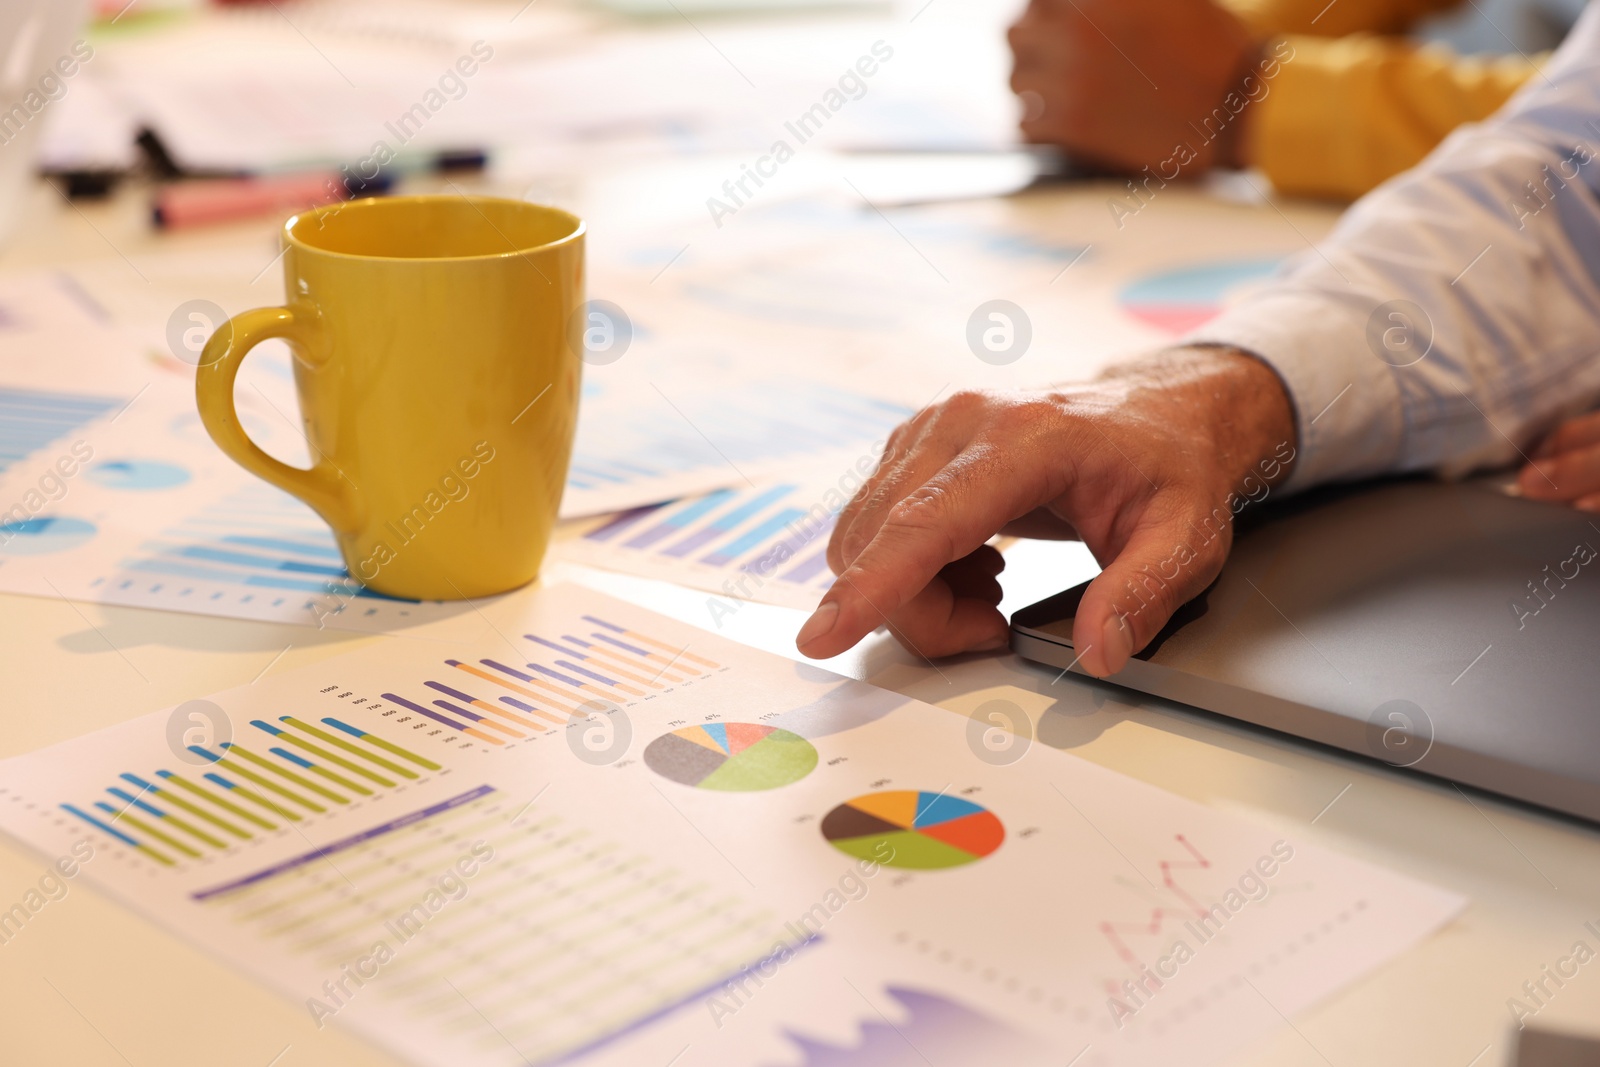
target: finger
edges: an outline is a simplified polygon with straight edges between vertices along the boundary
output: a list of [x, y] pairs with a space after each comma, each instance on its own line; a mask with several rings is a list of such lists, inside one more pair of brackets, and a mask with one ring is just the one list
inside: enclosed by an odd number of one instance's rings
[[1008, 523], [999, 532], [1007, 536], [1036, 540], [1082, 540], [1076, 528], [1046, 508], [1040, 508]]
[[1221, 569], [1231, 537], [1231, 528], [1204, 527], [1190, 508], [1174, 509], [1171, 514], [1160, 514], [1161, 500], [1151, 502], [1140, 522], [1084, 594], [1074, 622], [1073, 639], [1083, 669], [1100, 678], [1116, 673], [1163, 628], [1176, 610], [1210, 585]]
[[924, 486], [955, 459], [970, 438], [970, 432], [965, 419], [952, 418], [942, 412], [934, 411], [922, 425], [920, 434], [914, 439], [908, 438], [904, 454], [894, 463], [880, 468], [871, 487], [852, 514], [849, 524], [839, 535], [840, 573], [853, 562], [882, 525], [893, 508], [915, 490]]
[[944, 578], [940, 577], [931, 582], [887, 620], [889, 630], [899, 643], [915, 654], [930, 660], [969, 651], [993, 651], [1009, 645], [1009, 629], [1005, 618], [997, 609], [998, 598], [959, 596]]
[[904, 458], [910, 441], [920, 434], [925, 420], [920, 411], [916, 416], [895, 428], [890, 435], [877, 466], [853, 495], [841, 511], [830, 534], [826, 555], [830, 569], [835, 574], [841, 573], [848, 561], [843, 554], [844, 537], [861, 511], [865, 508], [882, 481]]
[[1575, 501], [1573, 505], [1577, 509], [1589, 512], [1600, 512], [1600, 493], [1595, 493], [1580, 498]]
[[1032, 509], [1048, 490], [1012, 468], [1010, 461], [992, 450], [971, 449], [893, 507], [869, 543], [844, 570], [796, 639], [801, 653], [816, 658], [828, 658], [844, 651], [889, 618], [906, 625], [907, 617], [898, 615], [938, 574], [945, 565], [978, 549], [1006, 521]]
[[1542, 459], [1536, 459], [1523, 468], [1519, 475], [1518, 486], [1524, 496], [1542, 500], [1572, 500], [1600, 491], [1600, 443], [1567, 451]]
[[971, 554], [947, 564], [938, 574], [937, 580], [943, 581], [957, 598], [979, 600], [998, 605], [1004, 594], [996, 577], [1004, 565], [1003, 557], [992, 546], [984, 545]]
[[1566, 421], [1543, 440], [1533, 454], [1533, 458], [1538, 459], [1600, 443], [1600, 411]]

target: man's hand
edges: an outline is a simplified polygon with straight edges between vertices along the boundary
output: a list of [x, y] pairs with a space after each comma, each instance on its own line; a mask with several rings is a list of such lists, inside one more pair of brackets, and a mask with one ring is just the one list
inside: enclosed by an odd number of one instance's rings
[[[1029, 141], [1056, 144], [1083, 160], [1130, 173], [1172, 159], [1179, 144], [1187, 144], [1195, 155], [1182, 165], [1184, 174], [1197, 174], [1215, 164], [1241, 166], [1239, 126], [1249, 109], [1232, 116], [1224, 105], [1225, 96], [1238, 89], [1247, 66], [1262, 48], [1236, 16], [1211, 0], [1032, 0], [1008, 36], [1015, 59], [1010, 87], [1032, 105], [1021, 126]], [[1212, 115], [1218, 108], [1230, 121], [1220, 122]]]
[[998, 610], [1000, 556], [984, 542], [999, 531], [1082, 539], [1105, 568], [1082, 599], [1072, 635], [1084, 670], [1101, 677], [1115, 673], [1163, 627], [1173, 612], [1214, 580], [1231, 545], [1232, 519], [1245, 497], [1261, 499], [1294, 458], [1295, 428], [1291, 405], [1275, 373], [1252, 357], [1220, 348], [1179, 349], [1117, 371], [1096, 382], [1049, 391], [1008, 394], [964, 392], [919, 413], [895, 431], [877, 470], [841, 514], [829, 544], [829, 563], [839, 577], [796, 639], [801, 653], [818, 659], [838, 655], [885, 622], [901, 643], [924, 657], [1005, 647], [1008, 623]]
[[1520, 473], [1517, 484], [1525, 497], [1538, 500], [1567, 502], [1584, 511], [1600, 512], [1600, 411], [1566, 421], [1546, 438], [1535, 451], [1532, 461]]

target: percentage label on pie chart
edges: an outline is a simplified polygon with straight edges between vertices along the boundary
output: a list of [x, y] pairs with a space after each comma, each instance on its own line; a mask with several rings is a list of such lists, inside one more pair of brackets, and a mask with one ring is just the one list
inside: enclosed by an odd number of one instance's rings
[[825, 838], [838, 849], [857, 858], [874, 860], [886, 866], [911, 869], [939, 869], [965, 865], [992, 854], [1006, 838], [1003, 824], [991, 811], [964, 799], [928, 791], [898, 790], [864, 794], [834, 808], [824, 818], [820, 827]]
[[802, 779], [814, 769], [819, 759], [815, 748], [805, 739], [789, 731], [761, 724], [731, 722], [706, 724], [683, 728], [655, 738], [642, 753], [645, 764], [655, 773], [684, 785], [719, 791], [746, 792], [773, 789]]

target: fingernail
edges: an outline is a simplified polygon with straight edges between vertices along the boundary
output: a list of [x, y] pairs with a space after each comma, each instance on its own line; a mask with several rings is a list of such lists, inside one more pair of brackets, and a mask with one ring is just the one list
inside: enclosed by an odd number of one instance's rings
[[1600, 499], [1592, 498], [1586, 498], [1575, 503], [1575, 507], [1579, 510], [1592, 513], [1595, 512], [1600, 512]]
[[838, 602], [829, 601], [820, 605], [799, 631], [796, 640], [796, 645], [801, 648], [830, 633], [836, 624], [839, 613]]
[[995, 651], [1008, 648], [1010, 643], [1009, 635], [1001, 635], [974, 646], [973, 651], [982, 652]]
[[1115, 674], [1125, 665], [1131, 654], [1131, 629], [1120, 615], [1113, 614], [1102, 626], [1102, 657], [1108, 674]]

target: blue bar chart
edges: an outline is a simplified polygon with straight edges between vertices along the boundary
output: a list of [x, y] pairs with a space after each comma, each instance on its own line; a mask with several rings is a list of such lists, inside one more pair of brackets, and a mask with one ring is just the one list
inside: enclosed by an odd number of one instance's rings
[[0, 471], [4, 471], [22, 459], [51, 445], [91, 422], [122, 407], [127, 400], [83, 394], [57, 393], [11, 388], [0, 388]]
[[804, 379], [772, 378], [710, 390], [658, 391], [626, 396], [612, 386], [586, 385], [577, 441], [562, 509], [564, 517], [595, 515], [645, 503], [682, 497], [742, 481], [741, 476], [770, 476], [787, 464], [832, 453], [849, 459], [868, 452], [913, 410], [903, 404]]
[[[304, 503], [250, 475], [219, 454], [197, 423], [189, 392], [163, 380], [128, 405], [114, 398], [12, 390], [0, 392], [0, 499], [32, 501], [30, 507], [0, 516], [0, 590], [142, 607], [364, 631], [390, 631], [452, 614], [452, 605], [388, 597], [351, 578], [327, 525]], [[796, 456], [833, 449], [841, 471], [857, 470], [907, 411], [902, 405], [812, 382], [776, 380], [675, 396], [653, 392], [612, 402], [604, 389], [583, 401], [586, 430], [571, 469], [569, 498], [594, 502], [597, 490], [629, 508], [583, 541], [612, 554], [608, 566], [629, 561], [668, 568], [666, 576], [718, 592], [733, 578], [730, 596], [799, 604], [812, 599], [828, 577], [822, 547], [839, 500], [819, 509], [820, 494], [783, 475]], [[92, 452], [60, 499], [29, 496], [39, 475], [21, 456], [45, 459], [51, 443], [81, 427]], [[290, 419], [253, 418], [249, 433], [270, 453], [287, 455], [305, 444]], [[781, 469], [755, 484], [732, 485], [765, 466]], [[422, 705], [429, 715], [450, 714], [429, 700]], [[471, 728], [498, 734], [489, 720]]]
[[832, 582], [825, 549], [845, 494], [836, 486], [782, 483], [751, 489], [726, 489], [679, 501], [622, 512], [558, 548], [565, 557], [600, 567], [668, 580], [734, 598], [797, 607], [811, 607]]

